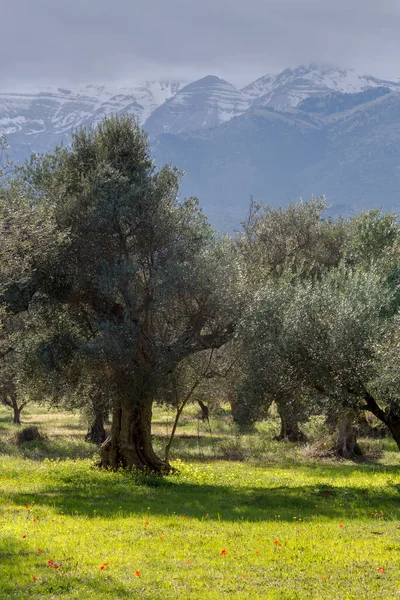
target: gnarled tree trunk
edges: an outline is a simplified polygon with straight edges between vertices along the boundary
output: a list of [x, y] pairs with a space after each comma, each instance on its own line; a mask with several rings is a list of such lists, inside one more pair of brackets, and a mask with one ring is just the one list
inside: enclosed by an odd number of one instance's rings
[[390, 431], [394, 440], [396, 440], [395, 441], [400, 451], [400, 418], [396, 416], [392, 415], [389, 414], [385, 424], [386, 424]]
[[338, 433], [334, 448], [336, 454], [341, 457], [348, 459], [354, 459], [360, 456], [361, 454], [360, 450], [357, 444], [355, 425], [355, 417], [354, 413], [350, 411], [351, 412], [345, 412], [341, 417], [338, 423]]
[[369, 410], [382, 422], [387, 426], [391, 433], [400, 451], [400, 417], [397, 413], [392, 407], [387, 411], [382, 410], [377, 403], [375, 399], [370, 393], [366, 391], [364, 397], [366, 404], [365, 408]]
[[105, 441], [107, 436], [104, 426], [104, 418], [102, 413], [97, 413], [94, 418], [85, 439], [99, 446]]
[[131, 402], [126, 400], [118, 403], [113, 412], [111, 434], [100, 447], [101, 466], [106, 468], [117, 469], [121, 467], [129, 469], [135, 468], [147, 470], [158, 473], [164, 473], [170, 470], [169, 464], [160, 459], [154, 451], [151, 438], [152, 400], [148, 398], [138, 398]]
[[274, 439], [278, 441], [287, 440], [291, 442], [306, 442], [307, 438], [305, 434], [300, 430], [297, 419], [292, 413], [286, 406], [284, 401], [276, 401], [278, 411], [281, 421], [281, 427], [279, 435], [275, 436]]

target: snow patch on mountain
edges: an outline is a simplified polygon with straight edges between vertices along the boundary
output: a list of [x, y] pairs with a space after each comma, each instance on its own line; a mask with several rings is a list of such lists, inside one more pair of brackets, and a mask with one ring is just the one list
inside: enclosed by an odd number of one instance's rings
[[334, 67], [312, 64], [308, 66], [301, 66], [295, 69], [287, 69], [275, 76], [267, 75], [246, 86], [242, 91], [251, 99], [254, 105], [270, 106], [278, 110], [286, 110], [297, 106], [304, 100], [312, 96], [326, 94], [331, 92], [358, 93], [371, 88], [386, 87], [393, 91], [400, 91], [400, 80], [389, 81], [381, 80], [370, 75], [361, 75], [353, 69], [343, 69]]
[[186, 86], [153, 112], [145, 124], [146, 129], [152, 137], [165, 133], [178, 133], [203, 129], [216, 126], [246, 111], [251, 103], [249, 98], [226, 81], [215, 76], [209, 75]]
[[53, 134], [60, 135], [68, 133], [80, 126], [98, 122], [104, 115], [114, 113], [124, 113], [136, 115], [141, 125], [157, 107], [179, 91], [183, 83], [172, 81], [152, 81], [129, 87], [118, 87], [89, 85], [67, 89], [63, 88], [46, 88], [40, 91], [31, 91], [27, 93], [0, 93], [0, 129], [8, 135], [13, 133], [22, 132], [33, 134], [49, 130]]

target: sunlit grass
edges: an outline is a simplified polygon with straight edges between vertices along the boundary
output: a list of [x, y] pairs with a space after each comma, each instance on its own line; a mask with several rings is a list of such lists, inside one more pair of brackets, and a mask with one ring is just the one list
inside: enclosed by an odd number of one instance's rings
[[[38, 423], [47, 436], [47, 445], [34, 454], [28, 443], [17, 449], [10, 439], [14, 427], [4, 425], [0, 435], [0, 598], [46, 600], [61, 597], [67, 599], [211, 599], [232, 598], [390, 599], [398, 597], [400, 588], [400, 479], [399, 462], [390, 442], [380, 441], [382, 453], [379, 463], [340, 463], [306, 460], [298, 447], [272, 442], [271, 424], [260, 425], [261, 434], [249, 433], [242, 440], [224, 419], [213, 424], [211, 432], [199, 430], [194, 409], [189, 413], [179, 433], [196, 438], [194, 445], [181, 444], [182, 455], [192, 455], [193, 460], [175, 461], [180, 474], [165, 478], [146, 478], [133, 474], [105, 472], [94, 467], [93, 457], [97, 449], [82, 440], [86, 427], [77, 416], [32, 409], [23, 420]], [[218, 445], [213, 459], [211, 436], [242, 443], [248, 450], [253, 443], [253, 454], [243, 462], [218, 460]], [[156, 411], [156, 442], [161, 449], [166, 439], [165, 423], [172, 415]], [[212, 460], [202, 460], [197, 445], [198, 440]], [[64, 459], [75, 447], [81, 448], [76, 460]], [[256, 443], [266, 452], [255, 460]], [[44, 459], [45, 451], [58, 460]], [[68, 431], [78, 431], [77, 437], [69, 437]], [[179, 438], [174, 454], [179, 456]]]

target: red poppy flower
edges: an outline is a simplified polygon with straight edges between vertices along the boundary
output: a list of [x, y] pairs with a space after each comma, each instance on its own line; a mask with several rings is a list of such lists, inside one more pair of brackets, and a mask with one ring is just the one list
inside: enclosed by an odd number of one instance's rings
[[365, 488], [364, 490], [363, 488], [362, 493], [365, 494], [366, 492]]
[[38, 579], [38, 577], [37, 576], [33, 576], [33, 578], [36, 582]]
[[343, 524], [339, 524], [339, 528], [344, 528], [344, 525]]
[[184, 515], [180, 515], [180, 518], [183, 519], [186, 517]]
[[101, 567], [100, 565], [100, 570], [104, 570], [105, 566], [106, 565], [102, 565]]
[[135, 576], [140, 577], [141, 575], [140, 571], [137, 570], [135, 573]]
[[41, 553], [42, 551], [43, 550], [39, 548], [37, 551], [37, 553]]
[[55, 520], [56, 519], [52, 519], [51, 523], [52, 521], [54, 524]]
[[278, 547], [282, 546], [281, 545], [281, 544], [278, 540], [274, 540], [274, 544]]
[[186, 562], [188, 564], [192, 561], [190, 559], [186, 559], [185, 563]]
[[163, 541], [164, 539], [164, 537], [163, 536], [159, 536], [160, 541]]
[[327, 580], [327, 577], [323, 577], [322, 580], [325, 581]]
[[147, 520], [145, 523], [146, 528], [148, 526], [149, 524], [149, 523]]
[[373, 517], [374, 517], [374, 513], [371, 513], [370, 516]]
[[38, 520], [39, 519], [35, 518], [33, 520], [34, 523], [38, 522]]
[[23, 535], [22, 538], [25, 539], [26, 537], [26, 535]]
[[55, 569], [59, 569], [60, 568], [59, 565], [53, 565]]
[[53, 566], [53, 561], [52, 560], [48, 560], [47, 564], [49, 567]]
[[382, 573], [386, 570], [382, 567], [379, 567], [378, 570], [378, 572]]
[[224, 557], [225, 556], [228, 554], [227, 550], [223, 549], [221, 553]]
[[109, 565], [109, 562], [105, 562], [104, 564], [103, 562], [103, 566], [105, 566]]
[[258, 555], [260, 554], [260, 551], [259, 550], [255, 550], [255, 554]]
[[28, 511], [31, 507], [29, 505], [26, 505], [25, 507]]
[[330, 493], [326, 491], [323, 493], [324, 497], [327, 497], [329, 494]]

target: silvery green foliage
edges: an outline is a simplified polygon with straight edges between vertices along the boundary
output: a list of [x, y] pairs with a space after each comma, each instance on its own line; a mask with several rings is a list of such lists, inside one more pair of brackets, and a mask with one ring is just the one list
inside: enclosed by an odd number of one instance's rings
[[33, 158], [25, 170], [25, 185], [33, 198], [46, 198], [52, 204], [59, 232], [68, 231], [68, 240], [56, 261], [42, 270], [35, 302], [32, 306], [32, 321], [37, 320], [28, 372], [32, 375], [40, 373], [53, 392], [71, 398], [86, 380], [108, 390], [108, 394], [131, 397], [134, 389], [144, 390], [155, 397], [160, 386], [183, 359], [193, 353], [219, 346], [230, 338], [236, 306], [232, 283], [235, 273], [229, 241], [216, 238], [194, 198], [178, 201], [180, 173], [169, 166], [157, 171], [150, 159], [146, 136], [131, 118], [115, 118], [103, 120], [97, 128], [76, 132], [70, 149], [61, 148], [51, 155]]
[[337, 411], [344, 404], [361, 406], [364, 387], [370, 385], [377, 370], [384, 368], [376, 350], [390, 330], [399, 305], [399, 229], [394, 216], [375, 211], [361, 213], [351, 219], [335, 222], [323, 219], [324, 199], [312, 199], [308, 202], [290, 205], [287, 209], [278, 210], [256, 206], [246, 223], [240, 255], [246, 279], [252, 291], [244, 323], [238, 334], [244, 358], [241, 388], [243, 400], [256, 415], [273, 399], [281, 399], [299, 416], [306, 415], [309, 410]]
[[[243, 326], [239, 328], [237, 338], [242, 360], [242, 372], [238, 379], [238, 400], [252, 420], [263, 417], [274, 399], [278, 401], [298, 416], [299, 420], [306, 418], [310, 402], [306, 399], [310, 391], [305, 382], [300, 382], [294, 375], [293, 367], [288, 359], [278, 352], [270, 339], [281, 331], [282, 312], [292, 298], [294, 285], [320, 275], [325, 270], [337, 265], [343, 256], [345, 244], [350, 232], [349, 223], [342, 220], [336, 222], [322, 217], [327, 205], [325, 199], [321, 197], [290, 204], [287, 208], [276, 209], [253, 202], [241, 236], [237, 240], [238, 259], [243, 276], [242, 285], [247, 301]], [[264, 313], [260, 324], [260, 311]]]
[[383, 349], [397, 326], [397, 318], [393, 311], [393, 300], [394, 292], [388, 284], [387, 277], [376, 267], [350, 267], [342, 265], [313, 279], [281, 280], [279, 284], [265, 287], [256, 300], [246, 327], [248, 336], [254, 339], [248, 361], [252, 381], [259, 381], [262, 393], [277, 393], [281, 390], [292, 392], [299, 400], [305, 394], [309, 402], [314, 398], [314, 409], [324, 407], [330, 411], [337, 411], [344, 407], [358, 410], [363, 406], [365, 393], [377, 388], [377, 379], [383, 384], [381, 375], [388, 366]]
[[388, 313], [392, 299], [392, 293], [385, 279], [376, 268], [367, 269], [339, 267], [322, 276], [320, 280], [299, 284], [296, 288], [292, 301], [285, 314], [285, 335], [283, 347], [285, 354], [289, 356], [298, 373], [317, 387], [346, 401], [349, 394], [362, 398], [365, 388], [380, 366], [376, 356], [376, 347], [392, 324], [392, 318]]

